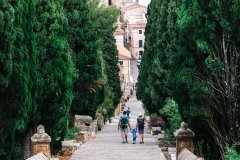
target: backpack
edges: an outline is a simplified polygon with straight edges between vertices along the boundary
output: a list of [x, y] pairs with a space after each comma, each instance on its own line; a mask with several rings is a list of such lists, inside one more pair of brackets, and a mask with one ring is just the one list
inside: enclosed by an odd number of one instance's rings
[[129, 118], [130, 111], [129, 108], [127, 111], [126, 109], [126, 113]]
[[144, 120], [146, 119], [142, 118], [138, 118], [137, 120], [138, 124], [138, 128], [141, 129], [145, 128], [144, 127]]
[[122, 129], [126, 129], [128, 124], [128, 120], [127, 117], [121, 117], [120, 121], [121, 123], [121, 127]]

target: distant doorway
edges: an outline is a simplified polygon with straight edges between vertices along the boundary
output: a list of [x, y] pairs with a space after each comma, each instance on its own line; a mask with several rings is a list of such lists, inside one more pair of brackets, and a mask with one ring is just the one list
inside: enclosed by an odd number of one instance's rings
[[112, 0], [109, 0], [108, 3], [108, 5], [112, 5]]

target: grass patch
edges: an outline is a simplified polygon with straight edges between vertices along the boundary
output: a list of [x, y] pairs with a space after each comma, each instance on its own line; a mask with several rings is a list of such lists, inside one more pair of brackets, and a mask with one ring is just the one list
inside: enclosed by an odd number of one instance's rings
[[81, 130], [81, 129], [77, 127], [78, 128], [74, 128], [68, 129], [67, 134], [66, 134], [64, 139], [66, 140], [70, 140], [75, 139], [75, 134], [80, 132]]

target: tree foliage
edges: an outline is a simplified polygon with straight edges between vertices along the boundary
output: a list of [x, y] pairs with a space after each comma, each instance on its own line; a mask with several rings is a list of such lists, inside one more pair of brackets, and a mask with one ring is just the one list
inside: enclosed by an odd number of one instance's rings
[[0, 129], [1, 136], [0, 141], [0, 159], [18, 159], [21, 152], [21, 141], [29, 124], [34, 117], [36, 110], [36, 93], [35, 89], [37, 82], [37, 68], [35, 46], [33, 28], [34, 14], [34, 1], [30, 0], [22, 1], [9, 1], [5, 0], [0, 2], [1, 10], [0, 9], [1, 28], [0, 32], [1, 36], [1, 45], [0, 49], [1, 65], [0, 74], [1, 80], [0, 99], [0, 109], [1, 113], [0, 124], [1, 124]]
[[171, 133], [173, 134], [179, 127], [179, 125], [182, 121], [181, 117], [179, 113], [178, 105], [175, 101], [171, 99], [167, 99], [165, 103], [166, 103], [163, 107], [159, 112], [163, 115], [165, 115], [165, 116], [168, 121], [170, 126], [169, 127]]
[[[240, 63], [239, 58], [240, 54], [239, 49], [239, 20], [240, 8], [239, 1], [234, 0], [228, 1], [221, 1], [217, 0], [207, 1], [188, 1], [184, 0], [180, 1], [168, 0], [169, 1], [157, 0], [151, 2], [148, 8], [146, 32], [146, 42], [145, 49], [140, 69], [137, 93], [138, 99], [142, 100], [147, 109], [151, 112], [156, 112], [164, 106], [164, 100], [169, 97], [173, 98], [179, 105], [179, 112], [183, 120], [188, 122], [197, 135], [196, 139], [203, 140], [211, 145], [212, 153], [209, 159], [220, 159], [219, 152], [224, 160], [225, 146], [226, 143], [236, 143], [239, 139], [239, 119], [240, 115], [239, 104], [239, 69]], [[218, 145], [218, 151], [214, 150]], [[194, 125], [199, 123], [201, 126]]]
[[115, 27], [118, 15], [119, 15], [119, 11], [115, 8], [99, 8], [94, 16], [94, 19], [97, 19], [95, 26], [97, 31], [98, 37], [100, 37], [101, 47], [104, 63], [104, 67], [103, 65], [104, 70], [105, 78], [107, 81], [104, 88], [105, 100], [107, 102], [111, 99], [113, 104], [112, 105], [108, 111], [108, 114], [109, 118], [113, 116], [112, 115], [119, 102], [122, 95], [121, 91], [119, 74], [118, 59], [118, 53], [116, 45], [116, 41], [114, 37]]
[[9, 79], [12, 72], [13, 60], [12, 61], [13, 53], [13, 44], [15, 39], [14, 30], [13, 32], [14, 25], [13, 27], [14, 15], [14, 8], [10, 5], [9, 1], [5, 0], [0, 2], [0, 7], [1, 5], [0, 12], [0, 29], [1, 27], [0, 34], [0, 43], [3, 45], [0, 45], [0, 69], [0, 88], [2, 92], [6, 87], [7, 87], [9, 83]]
[[[113, 33], [115, 29], [114, 24], [116, 20], [118, 12], [114, 9], [106, 9], [100, 8], [97, 2], [84, 0], [71, 0], [67, 1], [61, 0], [21, 0], [17, 1], [7, 0], [1, 0], [0, 3], [0, 136], [0, 159], [9, 160], [22, 159], [23, 151], [23, 144], [27, 134], [40, 123], [44, 125], [48, 134], [52, 137], [51, 148], [53, 152], [61, 146], [61, 142], [64, 138], [67, 131], [68, 116], [69, 112], [73, 114], [87, 114], [95, 117], [96, 108], [105, 103], [111, 104], [110, 109], [112, 113], [121, 96], [120, 86], [118, 77], [117, 54]], [[97, 16], [105, 16], [104, 21]], [[100, 23], [104, 23], [103, 27]]]
[[238, 154], [234, 147], [227, 146], [226, 153], [226, 157], [225, 155], [226, 160], [240, 160], [240, 157], [239, 152]]
[[71, 114], [86, 114], [90, 115], [94, 117], [97, 108], [103, 101], [103, 84], [104, 86], [102, 65], [103, 61], [101, 53], [101, 48], [98, 36], [97, 35], [96, 30], [94, 30], [94, 19], [93, 21], [94, 8], [90, 6], [93, 5], [90, 1], [82, 0], [77, 1], [75, 0], [68, 0], [70, 1], [65, 1], [64, 5], [66, 16], [68, 19], [69, 26], [66, 28], [67, 36], [68, 41], [72, 51], [73, 59], [76, 69], [76, 77], [74, 81], [73, 89], [74, 97], [71, 109]]
[[68, 43], [65, 30], [68, 26], [66, 16], [64, 15], [63, 4], [61, 1], [55, 1], [41, 0], [36, 3], [35, 29], [37, 45], [36, 50], [37, 48], [39, 63], [39, 86], [38, 109], [40, 116], [40, 123], [44, 125], [47, 133], [51, 136], [52, 140], [52, 147], [53, 151], [61, 146], [61, 142], [66, 134], [68, 121], [68, 114], [72, 101], [73, 96], [72, 93], [72, 81], [73, 77], [74, 67], [70, 54]]

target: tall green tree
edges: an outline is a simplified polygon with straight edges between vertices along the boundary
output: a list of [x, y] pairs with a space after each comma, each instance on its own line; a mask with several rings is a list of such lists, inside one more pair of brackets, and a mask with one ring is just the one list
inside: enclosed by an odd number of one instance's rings
[[33, 28], [34, 14], [34, 0], [18, 1], [7, 1], [5, 0], [0, 2], [1, 6], [1, 17], [1, 32], [0, 30], [1, 38], [1, 45], [0, 49], [1, 65], [1, 84], [0, 94], [1, 122], [0, 155], [0, 159], [10, 160], [11, 159], [19, 159], [21, 154], [21, 146], [22, 140], [25, 135], [25, 131], [36, 113], [36, 93], [35, 89], [37, 82], [37, 74], [36, 70], [37, 66]]
[[71, 57], [67, 39], [66, 38], [66, 29], [68, 26], [67, 19], [64, 14], [63, 1], [59, 1], [37, 0], [36, 2], [35, 27], [37, 46], [38, 57], [39, 61], [39, 86], [38, 109], [40, 117], [39, 123], [43, 124], [46, 128], [46, 132], [51, 135], [52, 140], [51, 147], [53, 151], [61, 147], [61, 141], [63, 140], [67, 130], [68, 125], [68, 115], [72, 101], [73, 97], [72, 90], [73, 80], [74, 66]]
[[[113, 105], [111, 113], [109, 110], [108, 112], [112, 114], [119, 103], [122, 95], [121, 91], [119, 74], [118, 59], [118, 53], [116, 43], [116, 41], [114, 37], [114, 31], [115, 33], [117, 19], [119, 15], [119, 11], [115, 8], [99, 8], [94, 16], [94, 19], [98, 19], [97, 20], [95, 25], [98, 36], [101, 38], [101, 47], [104, 63], [104, 74], [105, 72], [107, 82], [105, 86], [105, 97], [107, 97], [113, 101]], [[113, 115], [109, 115], [110, 117]]]
[[13, 51], [13, 45], [15, 38], [13, 31], [14, 25], [13, 27], [14, 15], [14, 8], [10, 5], [9, 1], [5, 0], [0, 2], [0, 27], [1, 28], [0, 33], [1, 34], [0, 39], [0, 43], [2, 44], [0, 47], [0, 69], [1, 67], [0, 74], [0, 87], [2, 92], [6, 87], [7, 87], [9, 83], [9, 79], [11, 75], [12, 71], [12, 67], [13, 63], [12, 61]]
[[[239, 55], [237, 47], [239, 42], [238, 38], [239, 30], [237, 26], [239, 23], [239, 2], [234, 0], [229, 2], [224, 1], [186, 2], [182, 2], [182, 15], [180, 18], [180, 32], [182, 35], [181, 46], [185, 48], [195, 63], [193, 72], [190, 74], [192, 78], [196, 83], [190, 87], [192, 89], [187, 92], [192, 98], [192, 105], [195, 108], [203, 107], [208, 111], [207, 126], [212, 131], [211, 134], [219, 148], [221, 154], [221, 158], [224, 159], [225, 145], [227, 143], [236, 143], [239, 136], [238, 131], [232, 128], [238, 129], [238, 125], [236, 124], [239, 120], [239, 107], [238, 102], [239, 94], [237, 93], [238, 87], [237, 79], [239, 78], [237, 69], [240, 63], [238, 59]], [[190, 31], [191, 34], [186, 33]], [[203, 100], [200, 103], [199, 100]]]
[[[146, 35], [146, 40], [144, 54], [142, 60], [142, 64], [140, 67], [140, 74], [138, 80], [137, 97], [142, 100], [145, 106], [151, 113], [156, 112], [164, 106], [165, 99], [169, 94], [169, 85], [167, 82], [170, 76], [167, 70], [167, 50], [165, 47], [168, 43], [167, 21], [168, 11], [168, 5], [169, 1], [156, 0], [158, 1], [152, 1], [148, 8], [148, 12], [147, 17], [148, 23], [147, 23], [145, 35]], [[152, 32], [153, 29], [157, 32]]]
[[155, 46], [155, 42], [157, 41], [157, 36], [154, 35], [156, 34], [152, 32], [152, 30], [156, 30], [157, 26], [156, 22], [158, 18], [159, 11], [157, 10], [159, 5], [161, 1], [151, 1], [150, 5], [148, 7], [148, 12], [146, 16], [148, 22], [146, 26], [145, 33], [145, 40], [144, 53], [141, 59], [140, 71], [139, 73], [137, 85], [137, 92], [136, 94], [138, 99], [142, 101], [145, 106], [149, 111], [151, 113], [158, 110], [159, 109], [152, 105], [153, 103], [151, 97], [150, 98], [151, 87], [148, 82], [150, 78], [149, 73], [153, 71], [151, 69], [153, 59]]
[[[3, 95], [10, 82], [10, 78], [12, 73], [13, 67], [13, 58], [12, 60], [13, 55], [14, 43], [15, 39], [15, 35], [13, 30], [14, 28], [13, 24], [14, 20], [14, 9], [11, 5], [9, 1], [5, 0], [0, 2], [0, 28], [1, 28], [0, 33], [0, 43], [3, 45], [0, 45], [0, 93]], [[0, 134], [3, 129], [4, 121], [4, 115], [3, 117], [4, 111], [3, 113], [4, 108], [5, 108], [3, 103], [4, 99], [1, 98], [1, 102], [0, 111], [2, 113], [0, 117]]]
[[102, 102], [104, 98], [103, 89], [104, 82], [103, 75], [103, 59], [101, 53], [101, 45], [98, 37], [97, 32], [94, 27], [94, 20], [92, 15], [95, 13], [95, 8], [91, 6], [94, 5], [91, 1], [83, 0], [70, 0], [64, 2], [65, 13], [68, 20], [69, 26], [66, 28], [67, 36], [76, 69], [76, 77], [74, 81], [73, 89], [74, 97], [70, 113], [71, 111], [72, 119], [74, 114], [85, 114], [90, 115], [94, 117], [97, 108]]
[[[138, 96], [143, 102], [146, 107], [153, 105], [149, 109], [154, 112], [163, 106], [162, 100], [168, 97], [172, 97], [178, 103], [181, 116], [183, 120], [187, 121], [195, 132], [198, 140], [203, 140], [211, 146], [211, 153], [205, 158], [214, 159], [224, 159], [225, 147], [226, 143], [237, 144], [239, 137], [238, 126], [239, 118], [239, 87], [238, 83], [239, 77], [238, 69], [240, 64], [239, 57], [239, 26], [239, 1], [221, 1], [217, 0], [209, 1], [186, 1], [188, 0], [176, 1], [173, 0], [165, 1], [158, 0], [151, 3], [148, 9], [148, 20], [147, 29], [157, 24], [154, 30], [154, 34], [152, 31], [146, 32], [146, 45], [145, 50], [140, 68]], [[160, 106], [156, 106], [154, 102], [158, 102]], [[151, 40], [149, 36], [156, 38]], [[157, 8], [153, 5], [158, 3]], [[155, 21], [152, 21], [153, 17], [155, 17]], [[157, 35], [155, 37], [151, 34]], [[142, 80], [144, 78], [148, 80]]]

